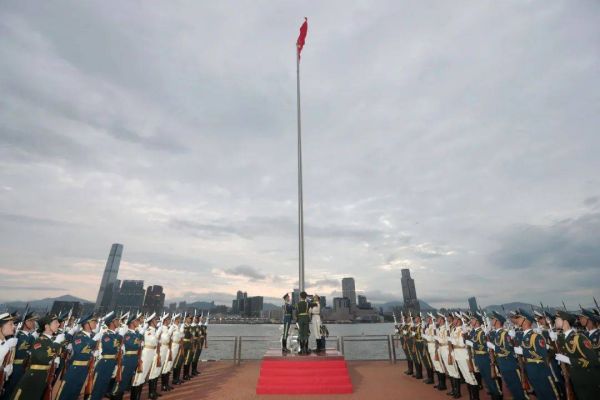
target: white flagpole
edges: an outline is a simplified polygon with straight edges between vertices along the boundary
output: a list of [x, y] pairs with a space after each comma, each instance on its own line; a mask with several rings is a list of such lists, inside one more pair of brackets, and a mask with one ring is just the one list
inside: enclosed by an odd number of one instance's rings
[[302, 162], [301, 131], [301, 117], [300, 94], [300, 57], [298, 48], [296, 46], [297, 70], [297, 113], [298, 135], [298, 203], [299, 225], [299, 288], [300, 292], [305, 291], [304, 263], [304, 239], [303, 216], [303, 197]]

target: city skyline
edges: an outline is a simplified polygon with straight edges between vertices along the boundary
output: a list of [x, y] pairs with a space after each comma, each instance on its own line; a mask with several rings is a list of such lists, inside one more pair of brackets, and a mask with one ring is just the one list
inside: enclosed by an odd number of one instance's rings
[[463, 304], [473, 295], [481, 305], [514, 301], [589, 304], [600, 283], [600, 202], [599, 111], [598, 107], [600, 50], [593, 38], [600, 36], [598, 2], [553, 3], [540, 2], [444, 2], [433, 8], [423, 3], [378, 2], [374, 4], [345, 2], [241, 4], [232, 15], [229, 5], [218, 3], [109, 5], [105, 2], [7, 2], [0, 12], [0, 121], [0, 301], [52, 297], [67, 293], [95, 300], [110, 243], [123, 243], [127, 250], [118, 270], [120, 278], [162, 284], [168, 300], [229, 297], [239, 288], [275, 299], [298, 285], [295, 47], [299, 25], [306, 15], [312, 23], [302, 55], [303, 157], [306, 278], [308, 290], [339, 298], [339, 279], [353, 275], [359, 292], [375, 303], [401, 298], [401, 268], [409, 268], [419, 287], [419, 297], [435, 306]]

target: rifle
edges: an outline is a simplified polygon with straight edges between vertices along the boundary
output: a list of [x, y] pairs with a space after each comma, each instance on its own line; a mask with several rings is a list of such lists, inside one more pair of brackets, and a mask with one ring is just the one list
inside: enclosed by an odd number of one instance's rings
[[[84, 391], [84, 398], [87, 399], [91, 395], [93, 388], [94, 384], [95, 366], [95, 358], [94, 353], [92, 353], [88, 362], [88, 371], [86, 383]], [[96, 343], [96, 350], [97, 352], [100, 346], [101, 340]]]
[[7, 353], [0, 367], [0, 394], [2, 394], [5, 381], [5, 375], [4, 377], [5, 369], [13, 360], [14, 358], [15, 349], [11, 349], [8, 354]]
[[[565, 384], [566, 400], [574, 400], [576, 399], [574, 391], [572, 384], [570, 380], [570, 371], [568, 365], [562, 362], [558, 362], [564, 379]], [[558, 342], [556, 341], [551, 341], [554, 350], [557, 355], [561, 353]], [[554, 333], [554, 328], [552, 325], [551, 320], [549, 320], [547, 316], [545, 316], [546, 322], [549, 326], [549, 330]]]
[[596, 300], [594, 295], [593, 299], [596, 306], [596, 309], [599, 313], [600, 311], [600, 306], [599, 306], [597, 301]]
[[[448, 365], [452, 365], [454, 364], [453, 351], [454, 350], [453, 345], [450, 339], [448, 338], [448, 342], [447, 341], [449, 351], [448, 352]], [[451, 336], [451, 332], [446, 317], [444, 317], [445, 323], [445, 325], [447, 332], [448, 337], [450, 336]]]
[[53, 358], [50, 364], [50, 369], [48, 370], [48, 374], [46, 380], [46, 387], [43, 394], [42, 399], [43, 400], [52, 400], [53, 388], [53, 384], [55, 372], [56, 364], [53, 356]]
[[122, 368], [123, 368], [122, 364], [123, 350], [123, 346], [122, 342], [119, 342], [119, 348], [116, 359], [117, 367], [116, 373], [115, 376], [115, 381], [117, 382], [121, 382], [122, 380]]
[[[491, 378], [495, 381], [498, 377], [497, 364], [494, 350], [487, 348], [490, 359], [491, 371]], [[480, 307], [480, 313], [482, 317], [485, 331], [490, 333], [491, 329], [489, 322], [487, 315]], [[485, 333], [484, 337], [486, 341], [489, 341], [489, 333]], [[487, 346], [487, 342], [485, 345]]]

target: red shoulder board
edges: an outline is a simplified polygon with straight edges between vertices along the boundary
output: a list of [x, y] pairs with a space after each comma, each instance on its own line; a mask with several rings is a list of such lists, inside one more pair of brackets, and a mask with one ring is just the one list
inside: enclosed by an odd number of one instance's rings
[[108, 336], [107, 335], [104, 339], [105, 342], [109, 342], [110, 341], [110, 337]]
[[33, 346], [36, 350], [42, 347], [41, 343], [35, 343], [37, 344], [33, 344], [35, 345]]
[[128, 335], [126, 335], [124, 339], [127, 340], [129, 340], [130, 336]]
[[75, 342], [75, 344], [79, 345], [81, 343], [81, 339], [76, 339]]
[[540, 338], [540, 342], [539, 342], [541, 347], [545, 348], [546, 346], [546, 344], [544, 338]]
[[591, 349], [592, 349], [592, 345], [590, 340], [586, 339], [584, 339], [583, 343], [586, 348]]

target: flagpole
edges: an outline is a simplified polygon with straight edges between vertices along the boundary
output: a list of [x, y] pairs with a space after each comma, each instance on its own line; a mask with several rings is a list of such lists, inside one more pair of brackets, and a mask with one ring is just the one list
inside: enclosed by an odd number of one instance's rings
[[298, 131], [297, 135], [298, 139], [298, 203], [299, 225], [299, 288], [300, 292], [305, 291], [304, 266], [304, 238], [303, 215], [303, 190], [302, 167], [301, 127], [301, 117], [300, 94], [300, 60], [299, 49], [296, 47], [297, 71], [297, 125]]

